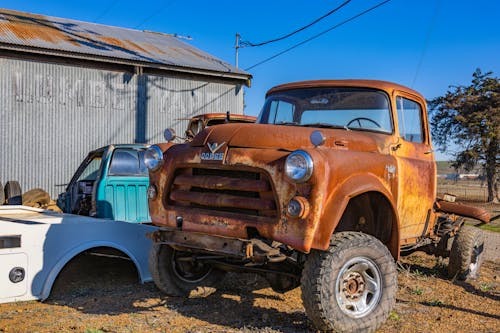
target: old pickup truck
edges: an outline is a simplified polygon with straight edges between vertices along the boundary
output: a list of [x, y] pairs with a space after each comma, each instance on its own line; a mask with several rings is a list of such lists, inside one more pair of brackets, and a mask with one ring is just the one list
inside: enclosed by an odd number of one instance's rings
[[319, 330], [347, 332], [373, 332], [386, 320], [395, 302], [397, 289], [396, 261], [404, 254], [419, 250], [449, 259], [449, 276], [463, 279], [477, 276], [483, 257], [483, 236], [480, 229], [464, 225], [463, 215], [488, 223], [489, 215], [483, 210], [436, 198], [436, 168], [429, 130], [425, 99], [416, 91], [394, 83], [369, 80], [298, 81], [270, 89], [256, 124], [230, 124], [204, 129], [188, 143], [175, 145], [162, 144], [150, 148], [157, 161], [150, 164], [149, 208], [153, 224], [162, 228], [150, 235], [154, 242], [149, 261], [152, 276], [159, 289], [170, 295], [209, 294], [226, 271], [253, 271], [263, 275], [274, 290], [281, 292], [300, 286], [306, 313]]

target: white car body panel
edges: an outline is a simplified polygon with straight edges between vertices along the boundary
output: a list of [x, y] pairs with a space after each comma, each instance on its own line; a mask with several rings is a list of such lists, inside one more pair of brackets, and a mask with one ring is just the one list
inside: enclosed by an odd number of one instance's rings
[[[151, 225], [140, 224], [100, 219], [77, 215], [57, 213], [36, 208], [21, 206], [0, 206], [0, 303], [33, 300], [45, 300], [49, 295], [53, 284], [59, 273], [69, 261], [79, 254], [89, 249], [100, 247], [109, 247], [120, 251], [127, 255], [135, 265], [142, 283], [152, 280], [148, 265], [148, 254], [153, 242], [144, 235], [157, 229]], [[23, 280], [15, 283], [11, 281], [9, 274], [15, 266], [24, 269], [25, 275]]]

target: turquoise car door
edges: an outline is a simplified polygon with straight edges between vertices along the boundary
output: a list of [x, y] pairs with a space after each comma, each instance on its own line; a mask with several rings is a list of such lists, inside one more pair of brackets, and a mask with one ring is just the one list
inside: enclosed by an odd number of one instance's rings
[[108, 163], [96, 192], [96, 199], [97, 217], [107, 218], [135, 223], [143, 223], [151, 221], [148, 208], [147, 191], [149, 184], [148, 172], [143, 162], [144, 149], [120, 148], [116, 148], [112, 153], [111, 158]]

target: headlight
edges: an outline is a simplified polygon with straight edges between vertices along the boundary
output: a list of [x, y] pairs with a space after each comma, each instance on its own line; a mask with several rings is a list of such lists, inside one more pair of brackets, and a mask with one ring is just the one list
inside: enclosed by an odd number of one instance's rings
[[161, 150], [158, 146], [154, 145], [149, 148], [148, 148], [144, 154], [144, 162], [147, 168], [153, 171], [158, 169], [161, 165], [163, 161], [163, 154]]
[[313, 161], [310, 155], [306, 151], [298, 150], [291, 153], [287, 158], [285, 164], [285, 173], [291, 180], [295, 182], [300, 183], [307, 181], [311, 177], [313, 170]]

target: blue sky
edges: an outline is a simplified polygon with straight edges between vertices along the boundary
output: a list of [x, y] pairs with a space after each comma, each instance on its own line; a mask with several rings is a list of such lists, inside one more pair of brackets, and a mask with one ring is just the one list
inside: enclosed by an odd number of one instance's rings
[[[469, 84], [474, 69], [490, 70], [500, 77], [500, 1], [490, 0], [462, 1], [444, 0], [392, 0], [381, 7], [314, 40], [251, 70], [253, 76], [252, 87], [246, 90], [246, 114], [256, 115], [259, 111], [266, 91], [274, 85], [292, 81], [312, 79], [360, 78], [388, 80], [414, 88], [429, 99], [444, 94], [450, 84]], [[60, 0], [6, 0], [0, 5], [5, 8], [104, 24], [192, 36], [190, 43], [234, 65], [235, 33], [239, 32], [244, 40], [256, 43], [280, 36], [305, 25], [339, 5], [345, 0], [329, 1], [321, 0], [227, 1], [153, 0], [149, 1], [109, 0], [64, 1]], [[239, 63], [241, 68], [247, 68], [352, 16], [382, 1], [380, 0], [352, 0], [347, 6], [308, 29], [286, 40], [260, 47], [240, 49]]]

